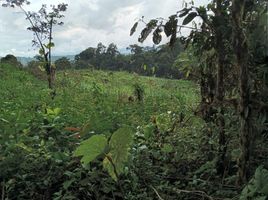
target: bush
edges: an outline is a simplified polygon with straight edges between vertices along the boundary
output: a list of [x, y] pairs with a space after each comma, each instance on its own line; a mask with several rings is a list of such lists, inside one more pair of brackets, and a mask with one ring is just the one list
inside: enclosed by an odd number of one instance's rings
[[55, 61], [55, 65], [57, 70], [63, 70], [70, 69], [72, 67], [71, 63], [69, 59], [65, 57], [63, 57]]
[[23, 66], [17, 59], [14, 55], [9, 54], [5, 56], [6, 57], [1, 58], [1, 63], [4, 63], [12, 65], [12, 66], [21, 67]]
[[34, 61], [36, 60], [29, 62], [27, 66], [27, 68], [30, 72], [32, 74], [36, 77], [41, 80], [47, 80], [47, 77], [45, 72], [41, 70], [43, 69], [39, 66], [41, 66], [41, 62], [39, 61]]

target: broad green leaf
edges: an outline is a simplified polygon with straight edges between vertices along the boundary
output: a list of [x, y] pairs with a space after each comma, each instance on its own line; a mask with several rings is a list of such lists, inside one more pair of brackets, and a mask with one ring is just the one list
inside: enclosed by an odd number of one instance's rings
[[133, 142], [133, 137], [134, 133], [132, 129], [127, 127], [126, 127], [118, 129], [116, 132], [114, 132], [111, 138], [109, 143], [110, 151], [108, 155], [111, 160], [111, 161], [106, 157], [103, 162], [103, 166], [108, 172], [115, 181], [117, 179], [114, 172], [114, 168], [111, 162], [112, 161], [115, 167], [116, 171], [118, 175], [122, 174], [124, 171], [125, 164], [128, 160], [129, 150]]
[[59, 115], [59, 114], [61, 110], [60, 108], [53, 108], [55, 109], [51, 108], [47, 108], [46, 110], [48, 115], [55, 115], [55, 116]]
[[250, 180], [248, 184], [243, 190], [240, 197], [240, 200], [248, 200], [246, 199], [252, 198], [256, 199], [256, 197], [262, 198], [259, 197], [268, 196], [268, 170], [263, 168], [263, 166], [261, 166], [256, 169], [256, 171], [254, 177]]
[[169, 21], [164, 25], [164, 31], [167, 37], [172, 36], [170, 35], [175, 35], [177, 31], [177, 26], [178, 20], [176, 18], [177, 16], [175, 15], [173, 15], [169, 17]]
[[46, 54], [45, 53], [43, 49], [41, 47], [39, 50], [39, 54], [42, 55]]
[[65, 181], [63, 184], [63, 188], [66, 190], [70, 187], [73, 182], [75, 182], [75, 179], [70, 179], [72, 180]]
[[54, 115], [59, 115], [59, 114], [61, 110], [60, 108], [55, 108], [53, 109]]
[[51, 48], [55, 46], [55, 45], [52, 41], [50, 44], [49, 42], [46, 46], [47, 48]]
[[113, 167], [113, 163], [112, 165], [111, 161], [114, 162], [111, 160], [112, 161], [108, 160], [113, 158], [111, 158], [112, 156], [110, 152], [109, 154], [107, 154], [103, 161], [103, 168], [107, 170], [110, 176], [116, 181], [117, 181], [117, 177], [115, 171], [116, 170], [118, 169], [114, 169], [115, 164]]
[[149, 35], [152, 31], [152, 29], [147, 27], [145, 27], [142, 31], [139, 38], [138, 37], [138, 41], [142, 43], [142, 42], [146, 41], [145, 40]]
[[145, 126], [143, 130], [145, 139], [149, 139], [153, 134], [155, 129], [155, 125], [151, 123], [152, 124], [147, 124], [149, 125]]
[[160, 28], [156, 28], [153, 34], [153, 40], [154, 44], [158, 45], [161, 41], [162, 39], [162, 35], [161, 34], [162, 30]]
[[144, 71], [148, 70], [147, 69], [147, 65], [145, 63], [143, 66]]
[[91, 162], [92, 161], [103, 152], [107, 144], [107, 138], [103, 135], [95, 135], [82, 142], [79, 147], [78, 147], [74, 153], [74, 156], [82, 156], [81, 162], [85, 164], [87, 164]]
[[142, 31], [140, 37], [139, 36], [138, 41], [142, 43], [142, 42], [146, 41], [145, 40], [152, 31], [155, 27], [156, 28], [158, 20], [153, 19], [153, 20], [150, 21]]
[[268, 170], [263, 168], [264, 167], [259, 167], [256, 171], [255, 176], [257, 176], [257, 171], [258, 173], [258, 177], [256, 177], [256, 178], [258, 185], [259, 190], [260, 188], [260, 193], [264, 194], [268, 196]]
[[132, 36], [136, 30], [137, 26], [138, 26], [138, 22], [136, 22], [131, 29], [130, 34], [130, 36]]
[[185, 25], [186, 25], [192, 21], [198, 14], [196, 12], [193, 12], [189, 13], [185, 19], [184, 19], [182, 24]]

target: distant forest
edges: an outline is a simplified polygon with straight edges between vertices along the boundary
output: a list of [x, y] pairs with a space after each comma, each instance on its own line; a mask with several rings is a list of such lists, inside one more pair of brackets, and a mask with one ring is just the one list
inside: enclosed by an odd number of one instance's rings
[[[154, 76], [168, 78], [179, 78], [183, 75], [178, 68], [174, 63], [180, 54], [183, 50], [183, 46], [179, 41], [172, 47], [167, 46], [169, 45], [164, 45], [148, 47], [143, 47], [136, 44], [131, 45], [126, 49], [131, 53], [127, 54], [121, 54], [116, 45], [112, 43], [107, 47], [101, 43], [98, 44], [97, 47], [90, 47], [75, 55], [73, 61], [71, 56], [61, 57], [54, 57], [54, 63], [57, 70], [76, 69], [94, 69], [114, 71], [125, 71], [147, 76]], [[34, 59], [28, 62], [27, 67], [35, 71], [40, 65], [41, 67], [42, 57], [40, 56], [35, 56]]]

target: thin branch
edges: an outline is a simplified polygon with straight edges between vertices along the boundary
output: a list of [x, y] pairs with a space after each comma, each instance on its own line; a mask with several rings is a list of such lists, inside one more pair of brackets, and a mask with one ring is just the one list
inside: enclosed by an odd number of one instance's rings
[[[201, 29], [196, 28], [189, 26], [181, 25], [177, 25], [177, 27], [181, 28], [179, 29], [184, 28], [193, 30], [202, 31]], [[156, 20], [157, 20], [160, 21], [158, 20], [165, 21], [169, 21], [167, 19], [161, 18], [156, 18]], [[145, 25], [149, 24], [143, 20], [143, 18], [139, 20], [141, 22], [145, 24]], [[158, 26], [165, 26], [163, 25], [162, 24], [162, 23]]]
[[53, 17], [52, 17], [49, 23], [50, 25], [49, 29], [50, 27], [49, 32], [49, 51], [48, 49], [49, 53], [49, 65], [51, 68], [51, 49], [52, 35], [52, 29], [53, 21]]
[[156, 189], [152, 186], [150, 186], [156, 194], [159, 200], [164, 200], [159, 194]]
[[[25, 9], [20, 5], [19, 4], [19, 8], [25, 13], [26, 17], [27, 20], [28, 18], [28, 20], [32, 26], [32, 27], [36, 27], [35, 26], [32, 20]], [[40, 45], [45, 55], [45, 52], [46, 54], [45, 49], [42, 43], [41, 39], [36, 31], [33, 29], [33, 30]]]
[[182, 25], [177, 25], [178, 27], [183, 28], [195, 30], [199, 31], [203, 31], [200, 29], [188, 26]]

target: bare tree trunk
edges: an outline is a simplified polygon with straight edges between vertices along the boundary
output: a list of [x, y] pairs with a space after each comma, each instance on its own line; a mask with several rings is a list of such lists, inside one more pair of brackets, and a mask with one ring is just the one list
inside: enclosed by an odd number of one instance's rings
[[56, 94], [56, 90], [54, 86], [55, 84], [55, 76], [56, 70], [52, 65], [51, 53], [52, 45], [52, 33], [53, 23], [53, 19], [52, 17], [50, 21], [49, 24], [50, 22], [49, 36], [49, 40], [48, 57], [48, 63], [49, 71], [48, 78], [49, 88], [52, 90], [51, 95], [51, 96], [53, 100]]
[[248, 62], [248, 51], [247, 40], [244, 32], [242, 23], [243, 21], [243, 17], [245, 14], [245, 0], [233, 0], [232, 3], [233, 35], [234, 39], [233, 44], [236, 56], [237, 62], [237, 66], [239, 69], [240, 103], [239, 101], [240, 123], [240, 143], [241, 153], [238, 160], [238, 178], [237, 182], [239, 185], [246, 182], [248, 179], [248, 172], [250, 165], [250, 158], [252, 142], [252, 131], [251, 118], [250, 97], [249, 75]]
[[219, 110], [218, 116], [216, 122], [218, 126], [219, 130], [219, 139], [218, 143], [219, 145], [217, 162], [216, 166], [218, 174], [222, 174], [223, 175], [226, 168], [225, 164], [226, 162], [226, 155], [227, 147], [226, 142], [225, 127], [224, 112], [222, 104], [224, 97], [224, 68], [226, 64], [226, 60], [225, 58], [226, 54], [224, 42], [224, 32], [223, 34], [224, 26], [224, 18], [222, 4], [222, 0], [217, 0], [216, 3], [216, 7], [217, 5], [215, 16], [218, 23], [215, 31], [216, 35], [216, 41], [217, 63], [217, 77], [216, 96], [217, 104], [219, 107], [220, 112]]

